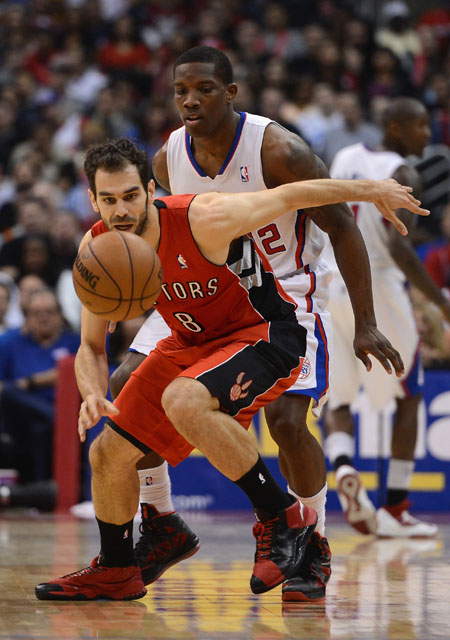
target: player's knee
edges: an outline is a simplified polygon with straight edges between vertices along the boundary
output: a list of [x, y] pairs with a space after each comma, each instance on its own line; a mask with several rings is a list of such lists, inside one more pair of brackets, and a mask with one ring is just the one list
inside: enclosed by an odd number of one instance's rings
[[184, 426], [193, 424], [195, 422], [201, 420], [201, 415], [207, 408], [211, 399], [211, 395], [204, 385], [195, 380], [186, 378], [177, 378], [167, 386], [163, 393], [161, 401], [164, 410], [167, 416], [172, 423], [178, 430], [182, 430]]
[[305, 420], [286, 415], [280, 414], [272, 416], [268, 425], [272, 437], [281, 450], [287, 451], [296, 449], [301, 446], [303, 446], [308, 438], [311, 437]]
[[136, 463], [135, 456], [130, 444], [125, 439], [107, 426], [105, 428], [93, 442], [89, 451], [89, 461], [93, 471], [99, 473], [104, 472], [117, 465], [121, 466]]

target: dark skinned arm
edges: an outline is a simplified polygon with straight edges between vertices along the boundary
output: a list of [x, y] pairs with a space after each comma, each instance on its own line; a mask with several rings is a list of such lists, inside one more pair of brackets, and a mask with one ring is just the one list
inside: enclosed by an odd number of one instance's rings
[[[440, 308], [448, 323], [450, 320], [450, 304], [442, 293], [440, 289], [428, 273], [417, 254], [408, 237], [402, 236], [396, 233], [392, 233], [392, 229], [389, 229], [389, 249], [392, 257], [407, 279], [411, 284], [419, 290], [433, 303]], [[397, 180], [403, 184], [413, 187], [413, 193], [416, 197], [420, 197], [421, 187], [420, 178], [416, 170], [406, 165], [403, 165], [397, 169], [393, 176]], [[407, 227], [409, 231], [415, 223], [414, 216], [407, 211], [403, 209], [396, 212], [397, 214]]]
[[[371, 354], [378, 359], [388, 373], [392, 373], [391, 362], [398, 376], [403, 373], [403, 365], [400, 356], [383, 334], [378, 331], [373, 306], [370, 266], [364, 242], [347, 203], [306, 210], [316, 225], [328, 234], [333, 247], [336, 261], [349, 293], [355, 319], [355, 333], [354, 346], [355, 354], [363, 363], [368, 371], [372, 367], [368, 354]], [[276, 125], [270, 125], [266, 130], [263, 144], [262, 157], [264, 178], [267, 188], [294, 181], [330, 177], [324, 164], [311, 150], [302, 139]]]
[[168, 169], [167, 164], [167, 148], [168, 142], [166, 142], [155, 154], [152, 161], [152, 168], [154, 177], [158, 184], [168, 192], [170, 192], [170, 186]]

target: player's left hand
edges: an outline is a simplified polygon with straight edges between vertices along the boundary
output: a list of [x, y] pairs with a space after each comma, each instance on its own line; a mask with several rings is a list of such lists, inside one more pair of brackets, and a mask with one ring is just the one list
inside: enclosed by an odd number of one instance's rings
[[404, 374], [404, 366], [400, 355], [385, 336], [374, 326], [370, 326], [355, 331], [355, 337], [353, 343], [355, 354], [363, 363], [367, 371], [371, 371], [372, 363], [367, 354], [373, 355], [382, 365], [388, 374], [392, 374], [392, 366], [398, 378]]
[[94, 426], [102, 416], [115, 415], [119, 414], [118, 408], [111, 402], [101, 395], [94, 393], [89, 393], [81, 404], [79, 413], [78, 424], [78, 433], [81, 442], [84, 442], [86, 438], [86, 431]]
[[397, 209], [406, 209], [415, 214], [425, 216], [430, 214], [430, 211], [420, 207], [421, 202], [412, 195], [412, 187], [401, 185], [396, 180], [391, 178], [377, 182], [379, 191], [374, 197], [372, 201], [385, 218], [390, 221], [401, 235], [407, 235], [408, 231], [406, 227], [396, 214]]

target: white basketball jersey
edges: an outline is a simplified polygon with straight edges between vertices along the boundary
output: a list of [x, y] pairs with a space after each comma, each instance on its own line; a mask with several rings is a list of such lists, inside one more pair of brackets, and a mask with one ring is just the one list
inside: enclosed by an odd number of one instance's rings
[[[240, 122], [232, 145], [223, 165], [215, 178], [211, 178], [205, 174], [195, 161], [191, 146], [191, 138], [184, 126], [173, 132], [169, 138], [167, 152], [167, 162], [171, 194], [202, 193], [213, 191], [231, 193], [256, 191], [268, 188], [264, 183], [261, 152], [265, 128], [274, 121], [264, 117], [247, 113], [241, 113]], [[299, 210], [287, 213], [272, 223], [254, 232], [253, 236], [256, 243], [268, 258], [274, 271], [279, 278], [298, 272], [308, 265], [314, 270], [325, 242], [325, 235], [310, 219], [303, 211]]]
[[[405, 164], [405, 160], [397, 153], [390, 151], [374, 151], [368, 148], [362, 143], [357, 143], [343, 149], [337, 153], [331, 167], [330, 173], [333, 178], [346, 179], [371, 179], [376, 180], [390, 178], [398, 167]], [[366, 202], [350, 202], [349, 204], [354, 213], [357, 224], [363, 236], [366, 246], [372, 271], [380, 270], [389, 271], [389, 275], [405, 281], [404, 273], [397, 266], [390, 253], [388, 245], [388, 232], [390, 224], [377, 209], [374, 204]]]

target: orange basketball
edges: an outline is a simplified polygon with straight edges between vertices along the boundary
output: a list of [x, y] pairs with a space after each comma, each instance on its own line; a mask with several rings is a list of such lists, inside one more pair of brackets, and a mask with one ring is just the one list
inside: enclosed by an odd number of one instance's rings
[[91, 312], [109, 321], [122, 321], [140, 316], [152, 306], [161, 291], [162, 270], [159, 258], [153, 248], [141, 237], [131, 233], [114, 231], [100, 234], [85, 244], [77, 256], [73, 266], [73, 280], [76, 292], [83, 305]]

